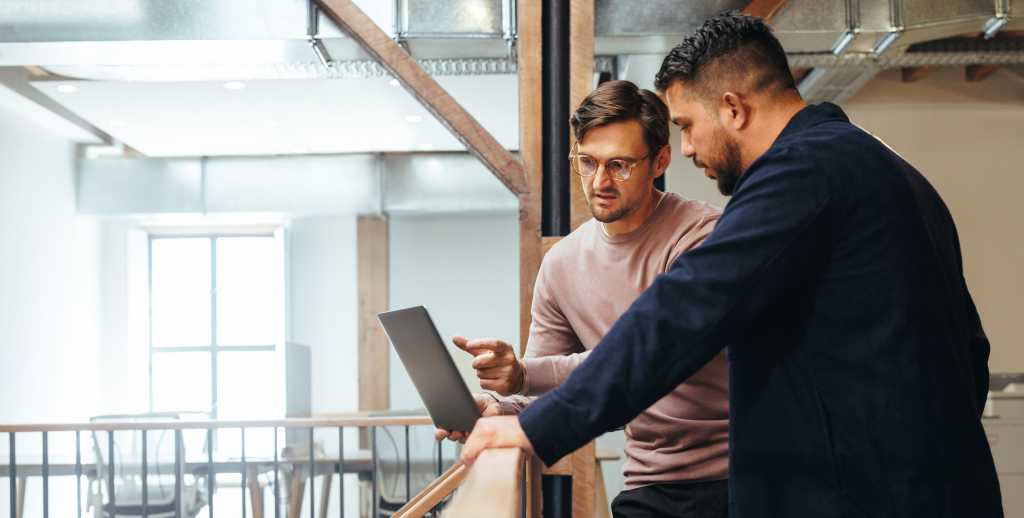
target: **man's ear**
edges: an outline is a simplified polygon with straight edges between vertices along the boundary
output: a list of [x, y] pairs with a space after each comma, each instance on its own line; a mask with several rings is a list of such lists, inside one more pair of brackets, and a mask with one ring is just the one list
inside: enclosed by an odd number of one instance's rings
[[671, 144], [665, 144], [658, 152], [653, 163], [654, 165], [654, 177], [656, 178], [662, 176], [666, 171], [671, 162]]
[[744, 100], [742, 96], [734, 92], [728, 91], [722, 95], [719, 111], [720, 122], [723, 126], [734, 131], [739, 131], [745, 128], [750, 119], [750, 107]]

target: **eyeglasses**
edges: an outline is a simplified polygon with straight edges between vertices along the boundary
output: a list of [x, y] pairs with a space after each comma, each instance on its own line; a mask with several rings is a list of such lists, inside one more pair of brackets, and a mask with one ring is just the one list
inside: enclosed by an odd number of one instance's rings
[[[614, 180], [618, 182], [624, 182], [629, 179], [636, 165], [649, 157], [650, 152], [642, 157], [635, 159], [628, 159], [618, 158], [606, 161], [604, 165], [605, 172]], [[591, 177], [597, 174], [602, 163], [588, 155], [580, 155], [578, 152], [578, 142], [576, 142], [570, 155], [569, 159], [573, 172], [582, 177]]]

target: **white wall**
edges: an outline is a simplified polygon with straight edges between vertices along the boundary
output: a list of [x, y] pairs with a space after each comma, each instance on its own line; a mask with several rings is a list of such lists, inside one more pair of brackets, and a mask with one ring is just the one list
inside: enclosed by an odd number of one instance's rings
[[68, 420], [88, 416], [96, 404], [98, 321], [98, 230], [94, 221], [76, 216], [74, 179], [75, 145], [36, 126], [30, 121], [0, 107], [0, 421]]
[[[356, 217], [353, 213], [300, 218], [292, 221], [286, 232], [287, 319], [286, 333], [287, 341], [309, 346], [311, 355], [311, 404], [313, 413], [351, 412], [358, 410], [358, 311]], [[358, 483], [355, 476], [345, 476], [345, 516], [357, 516], [359, 502]], [[337, 454], [337, 432], [330, 430], [317, 430], [315, 439], [331, 454]], [[355, 429], [345, 431], [345, 450], [350, 454], [359, 446]], [[339, 500], [336, 485], [332, 489], [330, 514], [335, 514]]]
[[[75, 216], [74, 144], [24, 116], [26, 112], [15, 112], [0, 104], [0, 422], [75, 421], [93, 414], [98, 405], [98, 380], [99, 228], [93, 220]], [[18, 459], [41, 458], [41, 437], [37, 434], [17, 434]], [[66, 457], [74, 452], [73, 433], [52, 433], [48, 439], [51, 458]], [[40, 516], [42, 492], [39, 479], [29, 479], [26, 496], [26, 516]], [[74, 515], [74, 500], [51, 498], [50, 511], [56, 515]], [[67, 478], [57, 478], [50, 481], [51, 494], [73, 494], [73, 482]], [[0, 493], [0, 509], [9, 509], [8, 491]], [[3, 434], [0, 456], [8, 458], [8, 437]]]
[[[450, 337], [459, 334], [469, 337], [498, 337], [518, 346], [518, 258], [519, 252], [517, 215], [513, 212], [469, 213], [443, 215], [393, 215], [390, 220], [390, 304], [393, 309], [422, 305], [428, 309], [443, 338], [449, 341], [449, 349], [470, 389], [479, 391], [479, 384], [470, 363], [472, 357], [450, 344]], [[391, 407], [395, 409], [424, 408], [400, 360], [391, 350]]]
[[312, 409], [313, 413], [355, 411], [358, 405], [358, 390], [357, 327], [358, 317], [356, 216], [351, 214], [301, 218], [293, 221], [288, 230], [289, 267], [289, 296], [288, 341], [310, 346], [312, 358]]
[[142, 413], [150, 411], [149, 402], [148, 269], [148, 238], [133, 220], [111, 219], [101, 222], [100, 241], [102, 262], [100, 275], [101, 309], [99, 317], [100, 337], [99, 353], [100, 357], [99, 404], [95, 414], [121, 414]]

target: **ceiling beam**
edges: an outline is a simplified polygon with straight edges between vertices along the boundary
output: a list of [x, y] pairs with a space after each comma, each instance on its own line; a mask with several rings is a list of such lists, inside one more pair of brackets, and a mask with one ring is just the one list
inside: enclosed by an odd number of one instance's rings
[[771, 21], [774, 15], [786, 4], [786, 0], [752, 0], [741, 12], [746, 15], [758, 17], [767, 22]]
[[409, 54], [358, 7], [350, 0], [314, 0], [320, 9], [367, 52], [372, 57], [397, 78], [400, 83], [459, 140], [514, 194], [522, 194], [528, 190], [523, 168], [519, 161], [506, 149], [442, 87]]
[[909, 83], [921, 80], [928, 76], [931, 70], [931, 67], [903, 67], [901, 70], [902, 82]]
[[48, 118], [51, 118], [62, 126], [66, 126], [74, 134], [81, 133], [81, 138], [88, 140], [83, 141], [91, 144], [110, 145], [114, 143], [114, 139], [110, 135], [96, 127], [91, 123], [65, 107], [39, 90], [32, 86], [31, 82], [48, 79], [52, 77], [41, 68], [37, 67], [0, 67], [0, 87], [5, 87], [12, 92], [30, 102], [25, 104], [41, 109], [44, 113], [49, 112]]
[[967, 82], [979, 82], [984, 80], [993, 74], [999, 67], [999, 65], [968, 65], [965, 69], [965, 78]]

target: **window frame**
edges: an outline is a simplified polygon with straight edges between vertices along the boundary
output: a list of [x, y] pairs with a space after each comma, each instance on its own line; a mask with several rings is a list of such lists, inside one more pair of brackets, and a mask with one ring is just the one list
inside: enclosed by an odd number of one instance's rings
[[[281, 238], [275, 229], [260, 228], [249, 231], [238, 231], [234, 229], [226, 232], [213, 231], [207, 232], [147, 232], [147, 266], [148, 336], [148, 393], [149, 411], [154, 413], [154, 354], [169, 354], [189, 352], [208, 352], [210, 357], [210, 372], [211, 392], [209, 402], [209, 408], [200, 412], [209, 414], [211, 419], [217, 419], [219, 412], [218, 355], [224, 352], [280, 352], [277, 342], [267, 345], [260, 344], [223, 346], [218, 344], [217, 309], [217, 239], [267, 237], [276, 241]], [[175, 346], [155, 347], [153, 333], [153, 241], [164, 239], [208, 239], [210, 243], [210, 336], [209, 345], [199, 346]], [[198, 409], [173, 409], [173, 411], [194, 411]]]

